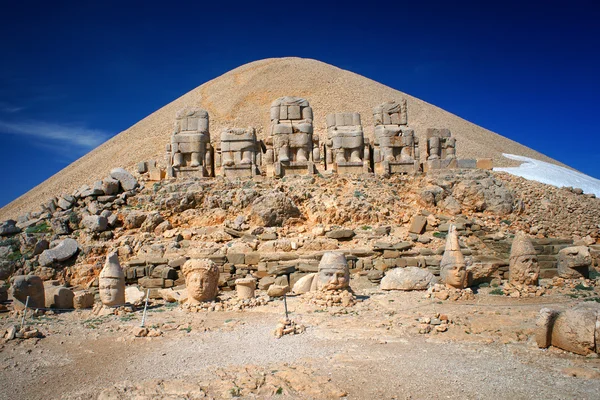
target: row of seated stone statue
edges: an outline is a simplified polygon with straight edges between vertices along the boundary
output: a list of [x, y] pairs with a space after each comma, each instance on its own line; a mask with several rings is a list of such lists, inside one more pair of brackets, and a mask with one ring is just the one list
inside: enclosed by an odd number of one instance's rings
[[[223, 175], [229, 177], [250, 177], [263, 174], [269, 176], [300, 175], [317, 173], [317, 165], [322, 166], [325, 171], [343, 174], [352, 174], [374, 172], [381, 174], [414, 173], [420, 171], [419, 139], [408, 125], [406, 100], [385, 102], [373, 109], [375, 129], [373, 148], [364, 136], [360, 114], [355, 112], [334, 113], [327, 115], [327, 141], [321, 145], [318, 136], [313, 134], [313, 112], [307, 100], [290, 96], [279, 98], [272, 103], [270, 109], [270, 130], [268, 138], [264, 142], [257, 140], [255, 128], [225, 128], [221, 133], [220, 142], [214, 149], [210, 141], [208, 112], [199, 108], [185, 109], [178, 112], [171, 141], [167, 146], [167, 176], [172, 177]], [[446, 168], [456, 159], [456, 143], [448, 129], [427, 129], [426, 161], [430, 168]]]

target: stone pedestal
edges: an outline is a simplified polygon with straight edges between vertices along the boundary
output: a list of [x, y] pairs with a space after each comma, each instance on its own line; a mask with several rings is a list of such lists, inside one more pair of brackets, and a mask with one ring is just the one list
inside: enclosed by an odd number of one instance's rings
[[235, 280], [236, 288], [236, 292], [239, 299], [249, 299], [255, 297], [256, 281], [254, 278], [243, 278]]

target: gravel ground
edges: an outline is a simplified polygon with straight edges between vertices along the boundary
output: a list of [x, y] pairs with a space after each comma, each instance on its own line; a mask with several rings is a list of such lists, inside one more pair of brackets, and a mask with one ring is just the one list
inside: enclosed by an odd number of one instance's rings
[[[162, 329], [162, 337], [136, 339], [130, 331], [139, 324], [140, 313], [97, 318], [88, 311], [70, 312], [31, 320], [47, 337], [39, 340], [11, 341], [0, 345], [0, 398], [52, 399], [56, 398], [83, 399], [96, 398], [102, 390], [126, 383], [144, 389], [138, 393], [129, 387], [128, 398], [136, 393], [144, 398], [163, 398], [166, 387], [180, 387], [182, 382], [191, 383], [209, 380], [220, 383], [226, 388], [232, 383], [224, 377], [224, 369], [235, 376], [236, 371], [280, 371], [296, 375], [295, 367], [309, 372], [298, 382], [289, 381], [289, 398], [331, 398], [330, 392], [320, 392], [323, 377], [351, 399], [396, 398], [505, 398], [594, 399], [600, 391], [600, 359], [578, 356], [555, 349], [541, 350], [534, 345], [533, 330], [537, 313], [544, 304], [560, 309], [573, 305], [573, 300], [560, 296], [544, 298], [520, 299], [479, 294], [474, 302], [440, 302], [422, 298], [422, 293], [383, 293], [376, 290], [364, 290], [363, 295], [365, 300], [348, 310], [322, 310], [298, 298], [290, 298], [291, 317], [308, 328], [303, 334], [275, 339], [272, 332], [281, 315], [282, 305], [278, 300], [250, 311], [188, 313], [177, 307], [157, 306], [148, 314], [148, 325]], [[423, 335], [417, 334], [416, 319], [445, 312], [454, 322], [446, 333]], [[571, 377], [564, 372], [568, 368], [579, 368], [585, 377]], [[5, 327], [14, 322], [14, 317], [4, 314], [0, 320], [0, 326]], [[178, 329], [167, 329], [168, 324]]]

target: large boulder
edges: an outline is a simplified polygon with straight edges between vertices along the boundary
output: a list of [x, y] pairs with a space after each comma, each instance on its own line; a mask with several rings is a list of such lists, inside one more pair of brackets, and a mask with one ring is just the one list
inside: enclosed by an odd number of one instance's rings
[[40, 266], [44, 267], [49, 265], [55, 262], [61, 262], [67, 260], [76, 254], [78, 250], [78, 245], [77, 241], [71, 238], [67, 238], [62, 241], [56, 246], [50, 249], [43, 251], [38, 260]]
[[92, 232], [102, 232], [106, 230], [108, 226], [108, 221], [106, 217], [102, 216], [95, 215], [91, 215], [83, 218], [81, 222], [82, 226]]
[[[43, 281], [40, 277], [32, 275], [26, 276], [20, 275], [15, 277], [14, 276], [10, 289], [10, 294], [13, 299], [13, 306], [15, 310], [23, 310], [27, 304], [29, 308], [45, 308], [45, 293]], [[27, 303], [27, 299], [29, 295], [29, 302]]]
[[13, 274], [14, 270], [14, 262], [10, 261], [0, 261], [0, 280], [6, 280]]
[[435, 276], [427, 270], [416, 267], [408, 267], [404, 268], [397, 268], [387, 271], [386, 274], [381, 281], [381, 290], [401, 290], [405, 291], [416, 290], [425, 290], [435, 283]]
[[292, 200], [283, 193], [274, 191], [259, 197], [252, 203], [251, 210], [252, 215], [258, 218], [265, 227], [280, 226], [289, 218], [296, 218], [301, 216], [300, 211], [292, 201]]
[[0, 236], [5, 236], [15, 234], [20, 232], [21, 230], [20, 228], [16, 226], [16, 221], [12, 220], [6, 220], [0, 224]]
[[122, 168], [115, 168], [110, 171], [110, 177], [118, 181], [123, 189], [124, 191], [128, 191], [132, 190], [137, 187], [138, 183], [134, 176], [132, 175], [126, 170]]
[[74, 293], [73, 302], [73, 307], [76, 309], [81, 309], [92, 308], [94, 304], [94, 294], [90, 292], [84, 290], [80, 291]]

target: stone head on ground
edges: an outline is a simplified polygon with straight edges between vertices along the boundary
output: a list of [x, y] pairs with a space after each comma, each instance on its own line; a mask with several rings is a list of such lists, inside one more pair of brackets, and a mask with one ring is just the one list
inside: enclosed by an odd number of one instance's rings
[[190, 259], [183, 265], [181, 269], [186, 281], [186, 285], [188, 294], [188, 304], [196, 304], [215, 299], [218, 289], [219, 270], [215, 263], [208, 259]]
[[350, 281], [349, 270], [346, 258], [344, 254], [340, 252], [325, 252], [322, 257], [318, 267], [318, 272], [313, 281], [313, 284], [311, 290], [321, 290], [325, 291], [334, 290], [339, 290], [348, 289]]
[[455, 288], [462, 289], [468, 286], [468, 273], [467, 273], [465, 260], [460, 248], [457, 231], [455, 226], [451, 225], [448, 232], [445, 250], [441, 261], [440, 270], [440, 277], [446, 286]]
[[565, 248], [559, 251], [557, 268], [559, 277], [567, 279], [589, 278], [589, 270], [592, 263], [592, 259], [588, 247], [584, 246], [574, 246]]
[[525, 233], [520, 232], [515, 235], [511, 248], [509, 268], [509, 279], [510, 283], [513, 283], [529, 285], [537, 285], [540, 271], [536, 252], [529, 238]]
[[117, 253], [115, 252], [110, 252], [107, 257], [105, 264], [99, 276], [99, 294], [101, 302], [106, 306], [113, 307], [119, 306], [125, 304], [125, 278], [123, 270], [120, 265]]

